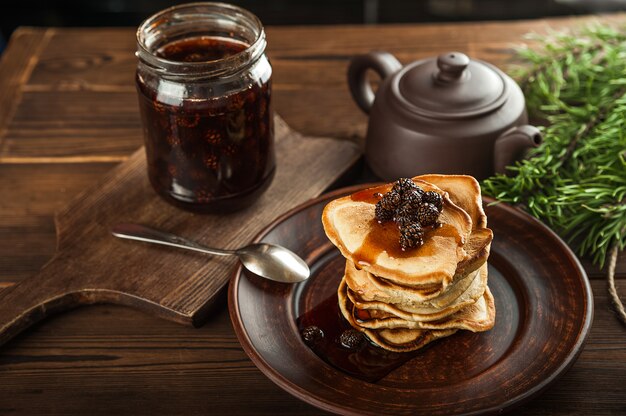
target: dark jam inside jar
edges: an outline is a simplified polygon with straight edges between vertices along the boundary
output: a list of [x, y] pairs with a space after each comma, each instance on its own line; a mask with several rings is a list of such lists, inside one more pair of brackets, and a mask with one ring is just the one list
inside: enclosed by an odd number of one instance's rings
[[[260, 76], [243, 75], [245, 70], [229, 75], [231, 79], [204, 80], [200, 77], [184, 80], [154, 79], [150, 82], [138, 71], [137, 82], [145, 139], [149, 178], [156, 191], [167, 199], [184, 208], [203, 212], [226, 212], [250, 205], [267, 187], [271, 181], [275, 168], [273, 141], [273, 122], [271, 108], [271, 68], [263, 56], [269, 70]], [[167, 43], [154, 52], [157, 57], [176, 62], [201, 63], [221, 60], [244, 51], [250, 45], [236, 40], [219, 37], [191, 37]]]
[[203, 62], [219, 60], [236, 54], [246, 49], [250, 45], [233, 39], [214, 37], [194, 37], [171, 42], [160, 48], [155, 53], [156, 56], [169, 60], [179, 62]]

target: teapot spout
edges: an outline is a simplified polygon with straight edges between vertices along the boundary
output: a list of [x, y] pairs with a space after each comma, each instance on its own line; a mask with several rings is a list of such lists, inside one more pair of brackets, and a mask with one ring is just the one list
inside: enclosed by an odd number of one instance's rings
[[494, 146], [494, 171], [498, 174], [507, 174], [506, 167], [515, 163], [515, 162], [524, 158], [527, 151], [532, 148], [539, 146], [542, 141], [542, 136], [540, 131], [536, 127], [529, 125], [522, 125], [508, 130], [501, 134], [497, 139]]

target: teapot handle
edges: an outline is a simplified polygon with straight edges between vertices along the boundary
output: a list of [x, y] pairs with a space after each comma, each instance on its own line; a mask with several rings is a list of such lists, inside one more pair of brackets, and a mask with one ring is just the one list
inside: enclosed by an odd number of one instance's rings
[[510, 129], [501, 134], [496, 140], [494, 147], [494, 171], [498, 174], [508, 174], [506, 167], [513, 164], [515, 162], [524, 158], [529, 149], [539, 146], [542, 142], [542, 135], [539, 129], [531, 125], [521, 125]]
[[348, 70], [348, 83], [353, 98], [359, 107], [367, 114], [368, 114], [374, 101], [375, 95], [370, 84], [367, 80], [366, 73], [368, 69], [374, 70], [383, 80], [398, 70], [403, 66], [391, 53], [374, 51], [364, 55], [355, 56], [351, 61]]

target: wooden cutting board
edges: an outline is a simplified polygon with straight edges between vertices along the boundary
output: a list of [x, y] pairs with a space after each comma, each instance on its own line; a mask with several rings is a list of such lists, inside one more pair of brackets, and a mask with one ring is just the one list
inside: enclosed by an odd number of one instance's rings
[[205, 319], [213, 298], [228, 281], [236, 261], [230, 257], [212, 257], [198, 253], [119, 239], [110, 234], [110, 226], [123, 222], [132, 222], [147, 225], [187, 237], [209, 246], [235, 248], [248, 243], [262, 228], [279, 215], [301, 203], [318, 195], [355, 163], [361, 153], [354, 143], [327, 138], [306, 137], [292, 130], [278, 116], [275, 121], [277, 169], [273, 184], [254, 205], [242, 211], [226, 215], [203, 215], [186, 212], [167, 204], [154, 193], [147, 179], [144, 150], [140, 149], [127, 160], [107, 174], [102, 181], [76, 198], [56, 216], [57, 252], [38, 274], [0, 293], [0, 346], [27, 327], [53, 313], [80, 305], [108, 302], [127, 305], [180, 323], [198, 325]]

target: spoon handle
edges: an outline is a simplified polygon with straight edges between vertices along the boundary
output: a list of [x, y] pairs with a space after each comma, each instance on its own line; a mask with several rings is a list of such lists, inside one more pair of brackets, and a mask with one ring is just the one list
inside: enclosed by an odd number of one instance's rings
[[203, 246], [195, 242], [176, 235], [146, 227], [138, 224], [123, 223], [112, 226], [111, 233], [116, 237], [169, 246], [222, 256], [235, 254], [235, 251], [211, 248]]

